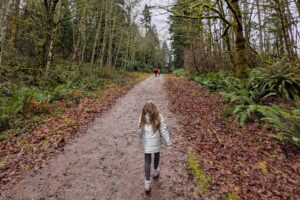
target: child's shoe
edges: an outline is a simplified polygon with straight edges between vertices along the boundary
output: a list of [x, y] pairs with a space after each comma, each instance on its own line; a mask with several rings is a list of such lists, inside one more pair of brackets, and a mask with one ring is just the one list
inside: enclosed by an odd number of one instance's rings
[[149, 181], [145, 180], [145, 192], [149, 192], [151, 189], [151, 180]]
[[159, 168], [156, 170], [154, 170], [153, 177], [155, 179], [159, 177]]

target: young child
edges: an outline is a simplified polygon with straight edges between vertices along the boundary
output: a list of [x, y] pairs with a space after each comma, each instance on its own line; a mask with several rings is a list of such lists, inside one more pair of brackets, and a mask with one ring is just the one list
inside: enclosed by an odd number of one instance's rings
[[141, 116], [139, 122], [139, 128], [141, 129], [140, 134], [140, 140], [143, 142], [145, 159], [145, 191], [148, 192], [151, 190], [150, 168], [151, 166], [151, 155], [154, 154], [154, 171], [153, 178], [157, 178], [159, 175], [159, 169], [158, 167], [160, 158], [161, 140], [162, 139], [164, 143], [168, 146], [172, 145], [170, 138], [166, 123], [163, 116], [157, 109], [154, 103], [149, 101], [144, 105]]

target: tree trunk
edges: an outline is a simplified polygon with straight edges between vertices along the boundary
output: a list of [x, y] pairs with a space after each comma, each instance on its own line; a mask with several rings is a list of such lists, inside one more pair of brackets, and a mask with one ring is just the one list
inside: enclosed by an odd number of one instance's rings
[[288, 31], [288, 24], [285, 12], [285, 5], [283, 1], [282, 0], [278, 0], [277, 2], [276, 0], [278, 13], [280, 18], [280, 19], [282, 31], [284, 42], [285, 48], [289, 58], [292, 59], [294, 58], [294, 53], [291, 47], [291, 42]]
[[112, 59], [113, 55], [112, 48], [114, 36], [114, 32], [115, 26], [116, 16], [114, 16], [113, 21], [113, 23], [109, 39], [108, 51], [107, 56], [107, 60], [106, 65], [108, 66], [112, 66]]
[[[234, 56], [233, 56], [230, 38], [228, 31], [227, 31], [225, 35], [223, 35], [223, 38], [224, 46], [226, 46], [227, 51], [231, 64], [232, 64], [231, 69], [233, 65], [234, 67], [235, 65]], [[219, 1], [218, 4], [219, 9], [221, 14], [224, 16], [226, 16], [225, 14], [223, 1]], [[228, 25], [223, 21], [221, 22], [224, 29], [225, 31], [225, 29]]]
[[287, 12], [285, 16], [286, 16], [286, 22], [289, 36], [290, 40], [290, 44], [289, 45], [292, 51], [293, 60], [294, 59], [297, 57], [297, 42], [296, 44], [295, 39], [296, 33], [295, 35], [293, 31], [293, 27], [292, 25], [294, 21], [293, 19], [293, 15], [291, 10], [289, 4], [288, 0], [284, 0], [285, 6], [286, 6], [286, 10]]
[[83, 42], [84, 40], [81, 53], [81, 57], [79, 65], [83, 65], [82, 64], [84, 60], [86, 47], [87, 41], [90, 34], [90, 30], [87, 35], [87, 33], [84, 34]]
[[194, 64], [194, 66], [196, 70], [198, 75], [201, 73], [199, 68], [200, 68], [197, 60], [196, 57], [194, 49], [194, 48], [191, 44], [190, 52], [191, 50], [193, 58]]
[[258, 21], [259, 35], [258, 34], [259, 38], [259, 48], [261, 54], [263, 51], [263, 37], [262, 22], [261, 17], [260, 4], [259, 0], [256, 0], [257, 8]]
[[[53, 55], [54, 42], [55, 38], [57, 35], [59, 31], [59, 25], [61, 25], [57, 23], [54, 21], [54, 17], [53, 15], [53, 20], [55, 25], [54, 26], [53, 32], [52, 32], [50, 41], [49, 50], [48, 48], [47, 62], [46, 66], [45, 77], [48, 78], [48, 76], [50, 68]], [[61, 2], [60, 8], [58, 10], [57, 17], [57, 21], [59, 21], [61, 20], [62, 12], [62, 8], [63, 4]]]
[[98, 25], [94, 41], [92, 54], [90, 64], [93, 65], [94, 63], [95, 55], [98, 42], [101, 28], [102, 19], [103, 13], [101, 13], [99, 23], [98, 21]]
[[14, 4], [14, 11], [11, 25], [10, 36], [10, 46], [16, 48], [16, 44], [18, 28], [18, 24], [20, 5], [20, 0], [16, 0]]
[[212, 51], [213, 53], [213, 49], [212, 34], [212, 30], [211, 19], [209, 17], [211, 16], [210, 14], [210, 10], [208, 10], [207, 13], [206, 17], [208, 17], [207, 22], [208, 30], [208, 42], [206, 43], [207, 45], [207, 49], [206, 47], [208, 55], [213, 56]]
[[87, 32], [88, 28], [87, 30], [88, 18], [87, 3], [85, 3], [84, 12], [84, 21], [81, 31], [81, 37], [82, 35], [81, 42], [82, 40], [82, 45], [80, 49], [81, 54], [80, 59], [79, 65], [83, 65], [82, 64], [84, 60], [84, 58], [86, 47], [87, 42], [90, 32], [89, 30], [87, 34]]
[[51, 41], [53, 38], [53, 34], [55, 26], [54, 17], [56, 9], [57, 4], [59, 1], [60, 0], [47, 1], [49, 0], [44, 0], [44, 4], [46, 20], [46, 27], [44, 33], [44, 40], [42, 45], [41, 60], [41, 65], [45, 67], [47, 66], [49, 49]]
[[243, 31], [242, 16], [242, 15], [239, 4], [239, 0], [230, 0], [230, 2], [226, 0], [227, 3], [230, 8], [234, 20], [233, 23], [233, 29], [235, 37], [235, 45], [236, 53], [235, 64], [236, 66], [235, 73], [237, 77], [243, 79], [243, 78], [247, 78], [248, 75], [247, 70], [248, 67], [246, 63], [245, 53], [246, 47], [246, 42]]
[[[83, 18], [81, 9], [81, 5], [79, 5], [81, 4], [77, 5], [77, 14], [79, 17], [78, 31], [77, 38], [76, 42], [74, 44], [74, 52], [73, 50], [72, 60], [75, 61], [77, 60], [78, 56], [80, 53], [80, 48], [82, 40], [84, 28], [83, 26], [84, 26]], [[87, 4], [85, 2], [84, 5], [84, 12], [85, 12]], [[74, 41], [75, 41], [75, 37], [74, 36]], [[75, 34], [75, 29], [74, 32]]]
[[7, 4], [6, 5], [4, 1], [4, 3], [1, 7], [2, 14], [0, 30], [0, 68], [2, 65], [2, 60], [4, 49], [5, 43], [5, 39], [7, 35], [8, 23], [8, 19], [11, 9], [11, 5], [12, 7], [13, 0], [8, 0]]
[[113, 66], [114, 67], [115, 67], [117, 62], [120, 50], [121, 44], [123, 37], [124, 29], [126, 28], [122, 28], [121, 34], [119, 42], [118, 47], [116, 54], [115, 60]]
[[[100, 59], [99, 62], [101, 68], [103, 65], [105, 50], [107, 41], [108, 29], [109, 29], [108, 27], [109, 21], [108, 23], [109, 17], [110, 16], [111, 16], [112, 9], [113, 5], [112, 6], [113, 1], [112, 0], [111, 6], [109, 10], [109, 12], [107, 16], [106, 14], [105, 21], [105, 25], [104, 30], [102, 43], [102, 47]], [[105, 11], [106, 13], [108, 10], [108, 6], [109, 2], [106, 2]]]
[[135, 51], [134, 47], [136, 35], [136, 32], [132, 31], [131, 32], [131, 41], [129, 45], [129, 60], [128, 64], [129, 64], [127, 67], [127, 69], [131, 69], [133, 67], [131, 66], [135, 57]]
[[50, 69], [51, 62], [53, 53], [53, 51], [52, 53], [54, 44], [54, 40], [53, 36], [54, 38], [54, 34], [53, 32], [52, 37], [50, 43], [48, 54], [47, 59], [46, 69], [45, 74], [45, 78], [48, 78], [48, 74]]

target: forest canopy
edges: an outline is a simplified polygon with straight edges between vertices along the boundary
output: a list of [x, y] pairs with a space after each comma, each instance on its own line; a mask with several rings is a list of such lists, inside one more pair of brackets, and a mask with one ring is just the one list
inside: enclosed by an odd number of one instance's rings
[[[88, 96], [92, 96], [98, 91], [112, 85], [124, 86], [135, 81], [137, 76], [128, 73], [133, 71], [150, 72], [155, 65], [167, 71], [169, 53], [169, 49], [166, 41], [160, 41], [156, 27], [152, 20], [152, 7], [147, 5], [143, 6], [140, 0], [14, 0], [2, 0], [0, 6], [0, 131], [8, 131], [12, 129], [19, 133], [24, 132], [27, 126], [23, 125], [27, 119], [36, 115], [39, 122], [41, 115], [54, 113], [60, 109], [60, 103], [65, 102], [69, 105], [79, 104], [81, 99]], [[12, 134], [4, 134], [0, 133], [0, 139]]]
[[[118, 1], [120, 0], [89, 0], [85, 1], [81, 0], [35, 0], [31, 1], [25, 0], [3, 0], [0, 6], [0, 25], [1, 29], [0, 34], [0, 65], [3, 73], [5, 66], [12, 67], [17, 65], [21, 65], [26, 68], [31, 67], [37, 67], [47, 76], [52, 67], [51, 66], [67, 61], [77, 65], [88, 64], [92, 66], [109, 66], [121, 68], [129, 70], [148, 70], [155, 65], [163, 66], [166, 65], [166, 48], [158, 38], [158, 34], [155, 27], [151, 21], [151, 15], [150, 6], [145, 6], [142, 16], [136, 14], [135, 10], [140, 1], [136, 0]], [[146, 31], [142, 32], [137, 22], [142, 21]]]
[[282, 0], [274, 0], [270, 1], [262, 0], [253, 0], [249, 1], [241, 0], [194, 0], [190, 1], [184, 0], [176, 0], [174, 5], [169, 11], [172, 13], [171, 22], [172, 43], [174, 55], [174, 65], [177, 67], [183, 66], [199, 72], [204, 72], [213, 71], [219, 69], [234, 69], [236, 76], [241, 78], [249, 76], [247, 72], [249, 68], [262, 67], [273, 62], [273, 61], [285, 58], [291, 61], [298, 59], [299, 49], [298, 50], [299, 37], [299, 14], [297, 8], [299, 9], [300, 1]]
[[299, 36], [300, 1], [282, 0], [252, 0], [248, 1], [242, 0], [188, 0], [177, 0], [168, 11], [172, 13], [171, 22], [172, 45], [174, 57], [174, 65], [178, 68], [184, 67], [186, 71], [178, 70], [173, 73], [177, 76], [183, 76], [187, 75], [192, 79], [207, 89], [220, 92], [226, 101], [230, 104], [229, 108], [223, 111], [223, 117], [234, 117], [236, 122], [243, 126], [254, 121], [258, 123], [264, 123], [268, 126], [275, 127], [273, 137], [293, 144], [300, 147], [299, 123], [300, 87]]

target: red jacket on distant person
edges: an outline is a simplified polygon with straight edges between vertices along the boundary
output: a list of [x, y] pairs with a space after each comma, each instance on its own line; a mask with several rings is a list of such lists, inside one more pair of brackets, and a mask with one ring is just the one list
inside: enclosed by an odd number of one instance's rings
[[154, 67], [153, 70], [154, 72], [158, 72], [159, 70], [159, 68], [158, 67]]

